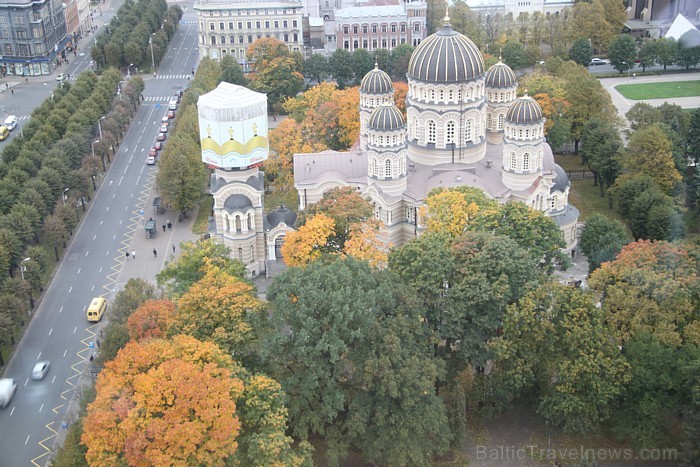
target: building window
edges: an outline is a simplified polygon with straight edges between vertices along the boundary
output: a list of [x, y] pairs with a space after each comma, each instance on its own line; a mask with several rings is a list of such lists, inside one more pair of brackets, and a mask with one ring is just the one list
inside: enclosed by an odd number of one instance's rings
[[387, 28], [386, 24], [382, 24], [381, 27], [381, 31], [382, 33], [386, 33], [387, 32]]
[[431, 120], [427, 121], [428, 125], [427, 143], [433, 143], [433, 145], [436, 141], [436, 125], [435, 121]]
[[216, 45], [216, 38], [215, 36], [211, 36], [211, 45]]
[[474, 120], [472, 119], [468, 119], [466, 123], [465, 130], [465, 143], [468, 142], [472, 141], [473, 137], [473, 132]]
[[287, 43], [289, 40], [289, 36], [286, 32], [283, 37], [284, 38], [284, 42]]
[[283, 28], [287, 28], [288, 26], [288, 22], [287, 20], [283, 20]]
[[346, 35], [350, 34], [349, 33], [349, 28], [348, 26], [344, 26], [343, 29], [343, 33]]
[[414, 32], [420, 32], [420, 23], [414, 23]]
[[243, 252], [242, 248], [238, 248], [238, 259], [241, 261], [243, 261]]
[[353, 26], [353, 34], [358, 34], [358, 26]]
[[376, 159], [373, 159], [372, 162], [372, 171], [371, 175], [378, 176], [378, 163]]
[[233, 22], [229, 22], [228, 24], [228, 28], [231, 30], [234, 29], [234, 24]]
[[222, 22], [219, 23], [219, 28], [220, 30], [224, 30], [224, 23]]
[[510, 167], [513, 171], [514, 170], [517, 168], [517, 164], [516, 155], [513, 151], [511, 154]]
[[279, 28], [279, 22], [280, 21], [276, 20], [273, 22], [274, 28]]
[[257, 21], [255, 22], [256, 24], [256, 29], [260, 29], [261, 27], [261, 21]]
[[344, 41], [344, 49], [349, 50], [349, 41], [345, 40], [347, 41]]
[[252, 24], [254, 24], [250, 21], [247, 21], [247, 29], [252, 29]]
[[498, 130], [500, 131], [504, 129], [504, 114], [502, 113], [498, 115]]
[[391, 31], [392, 33], [396, 33], [396, 24], [391, 24]]
[[386, 39], [382, 39], [382, 48], [386, 49], [387, 47], [387, 43]]
[[530, 169], [530, 157], [529, 153], [524, 153], [523, 158], [523, 170], [527, 171], [528, 170]]
[[243, 22], [240, 21], [236, 24], [238, 25], [238, 29], [243, 29]]
[[296, 43], [298, 42], [298, 35], [299, 34], [295, 33], [293, 35], [293, 42]]
[[367, 34], [368, 32], [368, 26], [363, 24], [362, 29], [363, 34]]
[[248, 35], [248, 43], [252, 43], [253, 41], [253, 37], [252, 35]]
[[453, 121], [449, 121], [446, 126], [446, 143], [449, 144], [454, 143], [455, 128], [455, 124]]
[[359, 42], [358, 40], [354, 40], [353, 43], [353, 50], [355, 50], [359, 48]]
[[390, 159], [386, 159], [385, 162], [385, 178], [390, 178], [391, 176], [391, 170], [392, 166], [391, 161]]
[[242, 43], [240, 44], [244, 43], [244, 37], [245, 36], [241, 35], [239, 37], [239, 43]]
[[376, 35], [377, 31], [377, 25], [372, 25], [372, 33], [375, 33]]
[[368, 42], [365, 38], [365, 40], [363, 40], [363, 47], [364, 49], [368, 49]]
[[374, 50], [375, 49], [377, 48], [377, 41], [375, 38], [372, 42], [372, 46]]
[[404, 157], [401, 157], [399, 160], [399, 171], [400, 171], [399, 175], [405, 175], [406, 169], [406, 161]]
[[396, 47], [396, 39], [393, 39], [392, 37], [391, 42], [391, 47], [392, 49]]
[[292, 26], [293, 28], [297, 28], [298, 26], [297, 20], [293, 20], [292, 22]]
[[15, 19], [15, 24], [19, 25], [24, 24], [24, 18], [20, 16], [16, 16]]
[[407, 24], [404, 23], [400, 24], [400, 31], [401, 33], [405, 33], [406, 31], [406, 25]]
[[210, 23], [210, 30], [213, 30], [211, 31], [215, 30], [215, 25], [214, 23]]

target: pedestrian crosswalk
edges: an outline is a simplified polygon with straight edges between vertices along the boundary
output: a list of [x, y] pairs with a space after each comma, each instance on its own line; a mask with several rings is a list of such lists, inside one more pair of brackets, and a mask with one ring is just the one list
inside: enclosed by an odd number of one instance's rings
[[172, 99], [172, 95], [168, 95], [170, 96], [145, 96], [144, 99], [145, 102], [158, 103], [167, 103]]
[[191, 75], [185, 74], [170, 74], [166, 75], [157, 75], [156, 79], [186, 79]]
[[181, 19], [180, 24], [196, 24], [197, 22], [197, 20], [182, 20]]

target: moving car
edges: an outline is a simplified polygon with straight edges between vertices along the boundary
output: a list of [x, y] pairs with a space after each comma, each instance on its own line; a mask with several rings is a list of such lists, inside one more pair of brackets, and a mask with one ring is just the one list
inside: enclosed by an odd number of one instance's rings
[[155, 156], [149, 155], [146, 161], [147, 165], [155, 165], [156, 163], [156, 158]]
[[57, 75], [56, 80], [59, 81], [63, 81], [67, 79], [67, 74], [63, 73], [61, 73]]
[[2, 378], [0, 381], [0, 408], [4, 408], [8, 406], [12, 399], [16, 391], [17, 385], [13, 378]]
[[41, 380], [45, 377], [49, 370], [50, 366], [50, 361], [41, 361], [36, 363], [32, 371], [32, 380]]
[[607, 61], [603, 59], [597, 58], [592, 58], [589, 66], [600, 65], [606, 65], [607, 63]]
[[11, 115], [6, 118], [6, 119], [3, 125], [7, 127], [9, 131], [12, 131], [16, 126], [18, 122], [17, 118], [15, 115]]
[[3, 125], [1, 126], [0, 127], [0, 141], [4, 140], [8, 138], [10, 134], [10, 131], [7, 126]]
[[157, 137], [157, 141], [164, 141], [166, 138], [166, 134], [161, 132], [162, 133], [159, 133]]
[[92, 299], [91, 303], [88, 308], [87, 313], [87, 317], [88, 321], [95, 322], [100, 321], [107, 308], [107, 300], [101, 297], [96, 297]]

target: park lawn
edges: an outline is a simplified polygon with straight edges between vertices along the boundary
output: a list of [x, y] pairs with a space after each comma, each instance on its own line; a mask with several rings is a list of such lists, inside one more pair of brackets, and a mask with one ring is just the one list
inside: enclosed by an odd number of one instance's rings
[[685, 97], [700, 96], [700, 80], [692, 81], [681, 81], [635, 84], [625, 84], [616, 86], [615, 89], [628, 99], [637, 100], [655, 99]]
[[570, 189], [569, 202], [578, 208], [580, 212], [580, 216], [579, 221], [585, 221], [595, 213], [599, 213], [624, 223], [617, 210], [608, 208], [608, 196], [600, 197], [599, 187], [593, 185], [593, 179], [584, 179], [582, 180], [572, 180]]

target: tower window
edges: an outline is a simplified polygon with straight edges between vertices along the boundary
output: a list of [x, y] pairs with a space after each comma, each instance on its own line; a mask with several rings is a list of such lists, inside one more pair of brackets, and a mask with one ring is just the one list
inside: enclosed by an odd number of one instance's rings
[[446, 126], [446, 142], [447, 144], [454, 143], [455, 125], [454, 121], [449, 121]]
[[435, 121], [429, 119], [428, 124], [428, 129], [427, 142], [430, 143], [435, 143], [436, 141], [436, 125]]
[[516, 155], [513, 151], [511, 154], [510, 167], [513, 171], [514, 170], [517, 168], [517, 164]]
[[467, 142], [472, 141], [473, 137], [473, 132], [474, 120], [470, 118], [470, 119], [467, 120], [465, 128], [465, 142]]
[[523, 158], [523, 170], [527, 171], [528, 170], [530, 169], [530, 154], [528, 153], [524, 153]]
[[392, 166], [391, 161], [390, 159], [386, 159], [385, 162], [385, 178], [390, 178], [391, 176]]

